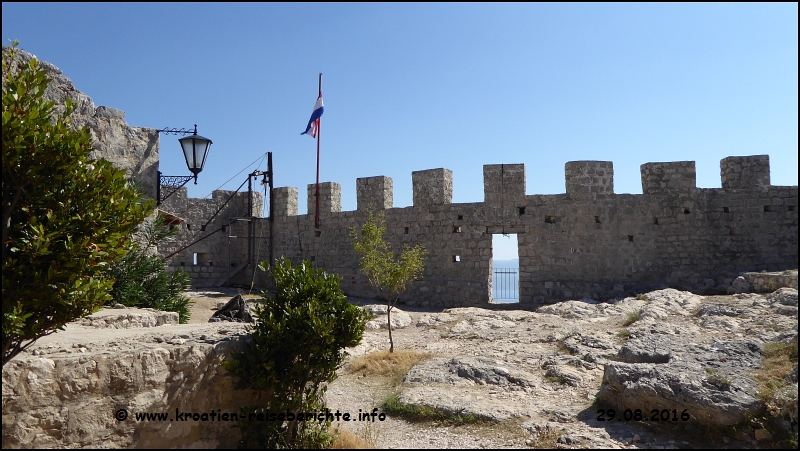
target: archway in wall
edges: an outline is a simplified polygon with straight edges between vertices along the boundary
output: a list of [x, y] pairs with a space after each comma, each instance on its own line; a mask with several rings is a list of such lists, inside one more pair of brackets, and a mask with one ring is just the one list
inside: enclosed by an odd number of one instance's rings
[[506, 234], [492, 234], [492, 266], [490, 269], [490, 275], [492, 283], [492, 303], [519, 303], [519, 260], [517, 234], [511, 233]]

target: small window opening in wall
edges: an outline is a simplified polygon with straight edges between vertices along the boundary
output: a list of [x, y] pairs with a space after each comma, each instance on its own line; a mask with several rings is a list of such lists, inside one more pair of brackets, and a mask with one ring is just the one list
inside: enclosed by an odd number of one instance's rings
[[729, 207], [723, 207], [723, 212], [726, 213], [730, 213], [730, 211]]
[[188, 231], [191, 231], [191, 224], [186, 223], [188, 224], [186, 226]]
[[460, 256], [458, 255], [454, 255], [453, 258], [453, 262], [460, 262], [461, 260], [460, 261]]
[[204, 225], [201, 226], [201, 231], [205, 231], [206, 230], [206, 226]]
[[792, 205], [788, 205], [790, 206], [787, 206], [787, 210], [790, 211], [795, 211], [796, 206]]
[[461, 233], [461, 227], [459, 226], [454, 226], [453, 233]]
[[204, 265], [208, 263], [208, 254], [206, 253], [194, 253], [193, 262], [194, 265], [196, 266], [200, 265]]
[[545, 218], [545, 223], [554, 224], [556, 221], [556, 217], [554, 216], [546, 215]]
[[628, 237], [628, 241], [630, 242], [634, 241], [634, 237], [635, 236], [631, 235], [626, 236]]
[[658, 219], [658, 217], [653, 217], [653, 224], [657, 225], [659, 224]]
[[311, 262], [314, 262], [315, 261], [315, 257], [313, 256], [311, 256], [310, 259]]
[[594, 216], [594, 221], [595, 223], [600, 224], [601, 222], [599, 216]]
[[685, 207], [683, 213], [686, 214], [690, 214], [690, 209]]
[[766, 212], [772, 212], [772, 206], [770, 205], [765, 205], [763, 211]]
[[457, 218], [459, 220], [463, 220], [463, 215], [458, 215]]
[[734, 227], [730, 227], [729, 230], [729, 235], [733, 236], [734, 234], [735, 236], [735, 229]]
[[315, 232], [315, 237], [320, 237], [321, 235], [321, 231], [317, 230]]
[[518, 207], [519, 214], [520, 216], [525, 214], [525, 208], [527, 207]]
[[181, 261], [183, 262], [180, 262], [180, 266], [185, 266], [185, 262]]
[[209, 262], [208, 264], [209, 266], [213, 266], [213, 262]]
[[404, 232], [405, 234], [409, 234], [409, 227], [404, 227]]

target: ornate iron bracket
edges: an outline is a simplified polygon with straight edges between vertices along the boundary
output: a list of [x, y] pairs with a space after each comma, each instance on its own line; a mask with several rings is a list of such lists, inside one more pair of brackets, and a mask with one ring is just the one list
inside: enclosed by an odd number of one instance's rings
[[193, 130], [181, 128], [182, 129], [172, 128], [167, 128], [155, 130], [160, 133], [179, 135], [183, 135], [192, 134], [197, 135], [196, 123]]
[[157, 205], [159, 205], [166, 199], [186, 184], [191, 180], [194, 179], [196, 184], [197, 175], [183, 176], [163, 176], [159, 170], [158, 172], [159, 182], [157, 188], [157, 194], [158, 200]]

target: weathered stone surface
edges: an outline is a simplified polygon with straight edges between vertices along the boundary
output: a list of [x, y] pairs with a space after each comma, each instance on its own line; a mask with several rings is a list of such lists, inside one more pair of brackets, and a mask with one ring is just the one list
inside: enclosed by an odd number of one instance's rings
[[620, 349], [619, 362], [607, 362], [599, 397], [602, 401], [621, 408], [635, 404], [645, 406], [649, 409], [686, 409], [692, 417], [703, 424], [734, 425], [744, 420], [746, 412], [751, 415], [763, 409], [763, 403], [756, 398], [756, 386], [750, 373], [761, 365], [760, 345], [753, 342], [728, 342], [718, 341], [711, 346], [688, 342], [677, 336], [649, 334], [629, 341]]
[[103, 309], [98, 312], [84, 318], [80, 320], [80, 325], [98, 328], [121, 328], [154, 327], [179, 323], [179, 316], [177, 312], [169, 312], [159, 311], [152, 309], [132, 309], [118, 308], [116, 306], [112, 309]]
[[[388, 329], [388, 310], [386, 305], [375, 304], [371, 305], [366, 305], [360, 308], [369, 312], [375, 317], [373, 319], [367, 322], [366, 327], [370, 329]], [[410, 315], [394, 306], [391, 311], [391, 319], [392, 329], [397, 329], [406, 327], [411, 324], [411, 319]]]
[[503, 386], [516, 385], [522, 387], [536, 387], [535, 378], [532, 374], [518, 370], [507, 363], [485, 358], [465, 357], [450, 359], [431, 359], [420, 364], [411, 369], [403, 381], [410, 383], [443, 383], [457, 385], [496, 385]]
[[403, 391], [398, 398], [398, 402], [402, 404], [424, 406], [431, 407], [449, 415], [465, 415], [470, 414], [479, 418], [498, 422], [524, 415], [525, 411], [524, 407], [503, 399], [492, 399], [480, 390], [466, 388], [457, 391], [443, 390], [430, 387], [412, 387]]
[[798, 307], [798, 293], [797, 289], [789, 288], [781, 288], [766, 296], [766, 298], [771, 304], [778, 303], [782, 305]]
[[[211, 412], [234, 413], [240, 408], [252, 404], [254, 393], [234, 389], [234, 378], [219, 365], [238, 346], [239, 340], [229, 338], [226, 331], [214, 325], [168, 325], [144, 328], [102, 329], [70, 323], [65, 331], [40, 339], [31, 355], [26, 353], [3, 366], [2, 400], [3, 420], [3, 448], [44, 448], [105, 447], [109, 448], [234, 447], [241, 436], [233, 421], [179, 420], [178, 412], [205, 414], [207, 418]], [[137, 420], [135, 415], [168, 413], [168, 421]], [[128, 418], [121, 422], [114, 416], [123, 414], [123, 408]]]

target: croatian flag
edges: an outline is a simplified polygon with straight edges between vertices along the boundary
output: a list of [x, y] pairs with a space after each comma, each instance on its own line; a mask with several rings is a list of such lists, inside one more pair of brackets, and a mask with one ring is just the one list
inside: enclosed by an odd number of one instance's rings
[[319, 127], [319, 122], [324, 110], [323, 105], [323, 101], [321, 93], [315, 104], [313, 112], [309, 121], [306, 130], [300, 135], [305, 134], [313, 138], [316, 138]]

